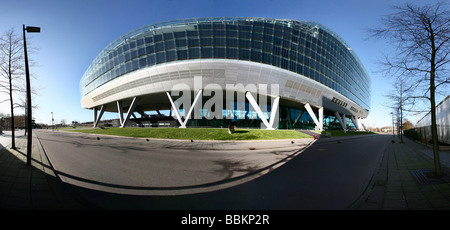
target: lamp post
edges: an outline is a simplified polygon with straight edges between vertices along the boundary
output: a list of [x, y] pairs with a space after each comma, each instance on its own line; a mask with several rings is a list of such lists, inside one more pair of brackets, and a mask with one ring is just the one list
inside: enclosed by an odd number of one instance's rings
[[392, 126], [393, 124], [392, 128], [393, 138], [395, 138], [394, 131], [394, 116], [393, 112], [389, 113], [392, 115]]
[[27, 101], [27, 130], [28, 134], [27, 139], [27, 165], [31, 165], [31, 160], [32, 138], [32, 115], [31, 96], [31, 90], [29, 72], [28, 62], [27, 51], [26, 40], [25, 31], [29, 32], [30, 33], [40, 33], [40, 27], [32, 27], [23, 25], [23, 31], [24, 53], [25, 65], [26, 79]]
[[52, 116], [52, 131], [54, 131], [54, 123], [53, 112], [51, 112]]

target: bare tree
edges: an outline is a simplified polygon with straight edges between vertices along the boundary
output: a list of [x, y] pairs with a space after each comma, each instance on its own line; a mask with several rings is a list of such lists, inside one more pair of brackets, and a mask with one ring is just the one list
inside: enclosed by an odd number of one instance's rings
[[410, 88], [414, 95], [407, 96], [407, 99], [424, 99], [428, 100], [430, 105], [432, 138], [435, 169], [435, 176], [442, 176], [442, 172], [439, 157], [438, 141], [436, 119], [436, 94], [443, 92], [450, 82], [450, 78], [447, 67], [450, 60], [450, 49], [449, 45], [450, 35], [450, 15], [449, 11], [445, 9], [445, 4], [440, 2], [433, 5], [425, 5], [421, 7], [410, 4], [402, 6], [393, 6], [395, 12], [382, 19], [382, 27], [370, 31], [373, 37], [388, 39], [397, 48], [397, 52], [394, 57], [385, 56], [384, 64], [387, 68], [387, 74], [399, 74], [403, 76], [409, 76], [409, 82], [413, 83]]
[[11, 30], [6, 31], [0, 39], [0, 93], [5, 93], [9, 95], [9, 99], [0, 102], [1, 103], [6, 101], [10, 101], [11, 115], [11, 119], [12, 141], [11, 148], [14, 149], [16, 148], [15, 144], [14, 113], [14, 108], [13, 93], [20, 90], [19, 84], [13, 84], [13, 82], [21, 81], [17, 78], [22, 75], [24, 67], [23, 64], [23, 46], [22, 41], [12, 28]]

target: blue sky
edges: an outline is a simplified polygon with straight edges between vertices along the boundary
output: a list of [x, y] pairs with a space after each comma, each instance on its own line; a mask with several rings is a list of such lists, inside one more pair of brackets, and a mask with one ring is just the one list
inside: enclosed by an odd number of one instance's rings
[[[98, 53], [116, 38], [138, 27], [163, 21], [183, 18], [229, 16], [278, 18], [317, 21], [339, 34], [355, 51], [363, 63], [372, 79], [372, 92], [371, 111], [366, 124], [375, 127], [389, 126], [392, 122], [389, 109], [384, 106], [389, 102], [384, 96], [391, 90], [389, 79], [376, 72], [380, 67], [376, 64], [383, 54], [390, 51], [385, 41], [368, 40], [367, 29], [378, 26], [382, 17], [390, 12], [392, 4], [404, 4], [405, 0], [304, 0], [201, 0], [197, 1], [187, 0], [167, 0], [163, 1], [143, 0], [42, 0], [38, 1], [28, 0], [2, 0], [0, 19], [0, 34], [10, 28], [15, 28], [20, 36], [22, 24], [41, 27], [41, 34], [26, 34], [30, 42], [40, 50], [30, 55], [38, 63], [30, 70], [36, 75], [31, 84], [38, 89], [39, 95], [34, 96], [33, 103], [39, 105], [33, 115], [37, 123], [51, 123], [51, 112], [53, 112], [57, 124], [63, 118], [68, 123], [75, 120], [80, 122], [91, 121], [93, 116], [92, 111], [81, 108], [80, 100], [79, 81], [87, 68]], [[0, 113], [9, 114], [8, 102], [0, 105]], [[118, 114], [105, 114], [104, 118], [117, 118]], [[410, 119], [414, 124], [416, 120], [415, 114]], [[409, 1], [420, 5], [422, 1]], [[0, 101], [7, 96], [0, 95]], [[16, 114], [24, 114], [19, 109]]]

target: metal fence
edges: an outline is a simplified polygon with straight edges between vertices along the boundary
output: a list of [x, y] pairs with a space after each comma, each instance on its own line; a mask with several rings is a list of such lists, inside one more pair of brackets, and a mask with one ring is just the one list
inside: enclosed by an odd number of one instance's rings
[[[431, 137], [431, 126], [424, 126], [422, 127], [418, 127], [404, 131], [404, 134], [410, 138], [417, 140], [423, 143], [431, 143], [432, 138]], [[437, 128], [438, 138], [438, 142], [442, 144], [446, 144], [450, 145], [450, 126], [448, 125], [438, 125]]]

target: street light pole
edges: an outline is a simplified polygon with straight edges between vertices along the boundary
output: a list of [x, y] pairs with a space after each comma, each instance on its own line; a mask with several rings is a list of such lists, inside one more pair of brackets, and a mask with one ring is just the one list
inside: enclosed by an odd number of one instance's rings
[[395, 138], [394, 131], [394, 116], [393, 112], [389, 113], [392, 115], [392, 126], [393, 124], [392, 128], [393, 138]]
[[28, 134], [27, 139], [27, 165], [31, 165], [31, 159], [32, 139], [32, 121], [31, 90], [30, 81], [29, 70], [27, 52], [26, 40], [25, 31], [39, 33], [40, 31], [40, 27], [25, 27], [25, 25], [23, 25], [23, 30], [24, 52], [25, 65], [26, 79], [27, 101], [27, 130]]
[[53, 112], [51, 112], [52, 116], [52, 131], [54, 131], [54, 123]]

